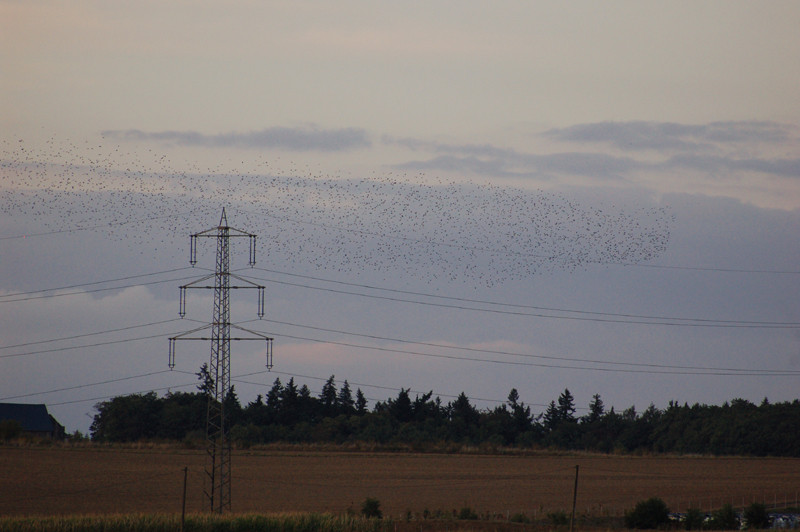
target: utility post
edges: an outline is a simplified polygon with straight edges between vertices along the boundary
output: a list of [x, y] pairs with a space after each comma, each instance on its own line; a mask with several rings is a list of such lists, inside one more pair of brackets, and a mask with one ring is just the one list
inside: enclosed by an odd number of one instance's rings
[[576, 511], [577, 493], [578, 489], [578, 485], [579, 465], [575, 465], [575, 477], [573, 495], [572, 510], [570, 522], [570, 532], [574, 532], [575, 517]]
[[[249, 266], [255, 265], [255, 250], [256, 236], [228, 226], [224, 207], [218, 227], [191, 235], [190, 244], [190, 263], [193, 267], [196, 263], [197, 238], [207, 237], [216, 239], [216, 265], [215, 272], [180, 287], [179, 315], [182, 319], [186, 313], [186, 289], [214, 289], [213, 318], [212, 322], [169, 339], [169, 368], [175, 368], [175, 341], [180, 340], [202, 340], [211, 342], [211, 351], [208, 372], [209, 381], [206, 430], [208, 462], [205, 473], [211, 487], [204, 488], [211, 512], [221, 513], [231, 510], [231, 445], [228, 436], [229, 427], [226, 418], [226, 401], [230, 393], [230, 340], [260, 340], [266, 342], [266, 368], [272, 369], [272, 345], [273, 339], [262, 334], [230, 323], [230, 289], [258, 289], [258, 317], [262, 318], [264, 314], [264, 287], [230, 272], [230, 239], [236, 237], [248, 237], [250, 245]], [[231, 328], [244, 332], [247, 336], [231, 337]], [[209, 328], [212, 332], [210, 337], [194, 335]], [[231, 278], [241, 282], [241, 286], [230, 286]]]

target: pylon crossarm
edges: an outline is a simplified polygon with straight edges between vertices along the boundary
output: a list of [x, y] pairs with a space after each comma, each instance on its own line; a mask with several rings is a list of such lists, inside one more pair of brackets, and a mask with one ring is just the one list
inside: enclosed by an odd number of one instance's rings
[[[239, 337], [228, 337], [227, 339], [231, 341], [238, 341], [259, 340], [257, 341], [266, 340], [272, 340], [272, 338], [267, 338]], [[180, 340], [195, 340], [208, 341], [215, 339], [212, 337], [192, 337], [190, 338], [180, 338]]]
[[211, 328], [211, 324], [208, 324], [176, 335], [170, 338], [170, 340], [185, 339], [193, 339], [191, 338], [185, 338], [185, 336], [195, 333], [202, 330]]
[[[218, 232], [222, 227], [216, 227], [190, 235], [192, 237], [214, 237], [218, 236]], [[255, 237], [256, 235], [237, 229], [230, 227], [224, 227], [229, 232], [228, 236], [233, 237]]]
[[[229, 286], [230, 289], [264, 289], [265, 287], [240, 276], [233, 274], [227, 274], [228, 276], [244, 283], [246, 283], [246, 286]], [[213, 285], [195, 286], [200, 283], [216, 277], [216, 275], [212, 274], [207, 276], [203, 277], [179, 287], [182, 291], [190, 288], [213, 289], [217, 288]]]
[[249, 286], [243, 286], [229, 287], [232, 288], [264, 288], [264, 287], [247, 279], [232, 273], [229, 274], [229, 278], [230, 277], [247, 284]]
[[195, 287], [196, 284], [215, 278], [215, 274], [210, 274], [205, 276], [204, 276], [188, 283], [180, 287], [182, 289]]
[[[233, 324], [230, 324], [231, 328], [234, 328], [251, 334], [257, 336], [257, 338], [252, 338], [250, 339], [257, 340], [261, 339], [266, 340], [273, 340], [273, 338], [258, 332]], [[245, 339], [247, 338], [242, 338]]]

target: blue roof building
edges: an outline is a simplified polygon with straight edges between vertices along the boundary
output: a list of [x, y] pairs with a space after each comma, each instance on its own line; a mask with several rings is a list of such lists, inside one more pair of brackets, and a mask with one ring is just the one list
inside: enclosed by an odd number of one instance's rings
[[65, 433], [65, 428], [59, 423], [55, 419], [48, 411], [46, 405], [42, 404], [0, 403], [0, 421], [10, 420], [18, 422], [22, 429], [23, 433], [60, 439], [64, 437]]

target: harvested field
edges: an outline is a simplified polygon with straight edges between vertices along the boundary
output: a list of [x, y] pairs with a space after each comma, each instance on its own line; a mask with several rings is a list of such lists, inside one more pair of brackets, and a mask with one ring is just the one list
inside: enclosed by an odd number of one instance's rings
[[[509, 515], [521, 512], [535, 518], [552, 511], [571, 509], [575, 472], [579, 465], [577, 511], [597, 516], [620, 515], [639, 501], [654, 496], [663, 498], [674, 511], [693, 506], [712, 510], [727, 502], [739, 507], [755, 501], [796, 507], [800, 486], [800, 459], [675, 457], [638, 457], [548, 453], [516, 455], [391, 453], [290, 450], [236, 451], [233, 456], [232, 505], [234, 512], [314, 511], [340, 513], [352, 508], [357, 511], [366, 497], [378, 498], [385, 515], [398, 517], [437, 511], [451, 512], [468, 506], [481, 515]], [[188, 466], [187, 512], [202, 511], [205, 452], [179, 449], [129, 449], [50, 447], [1, 447], [0, 452], [0, 515], [130, 513], [175, 513], [181, 510], [184, 470]]]

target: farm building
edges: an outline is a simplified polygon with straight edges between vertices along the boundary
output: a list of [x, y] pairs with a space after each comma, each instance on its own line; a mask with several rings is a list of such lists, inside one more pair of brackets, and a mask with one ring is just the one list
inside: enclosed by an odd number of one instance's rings
[[42, 404], [0, 403], [0, 423], [7, 421], [17, 422], [21, 428], [23, 434], [27, 434], [35, 436], [63, 439], [65, 435], [65, 429], [48, 411], [46, 405]]

